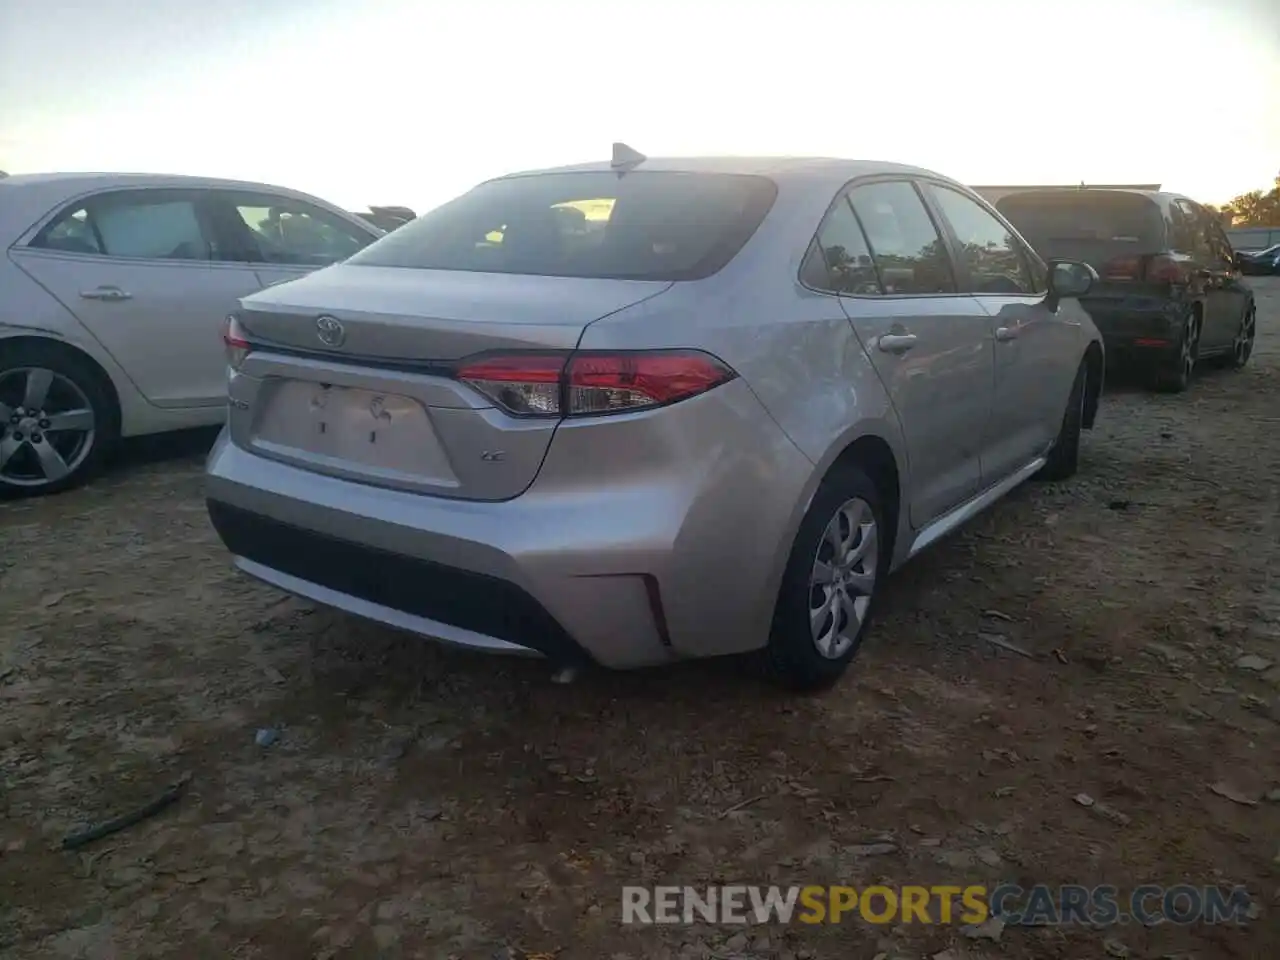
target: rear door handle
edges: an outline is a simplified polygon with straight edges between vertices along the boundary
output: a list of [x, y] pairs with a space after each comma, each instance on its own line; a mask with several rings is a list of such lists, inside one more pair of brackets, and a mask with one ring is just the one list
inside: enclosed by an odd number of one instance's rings
[[1006, 342], [1014, 340], [1018, 337], [1018, 332], [1017, 328], [1001, 327], [995, 330], [995, 339], [1000, 342]]
[[898, 354], [906, 353], [916, 345], [917, 337], [913, 334], [885, 334], [878, 338], [877, 347], [883, 352]]
[[103, 286], [92, 290], [81, 291], [80, 296], [85, 299], [107, 301], [122, 301], [131, 299], [131, 294], [116, 287]]

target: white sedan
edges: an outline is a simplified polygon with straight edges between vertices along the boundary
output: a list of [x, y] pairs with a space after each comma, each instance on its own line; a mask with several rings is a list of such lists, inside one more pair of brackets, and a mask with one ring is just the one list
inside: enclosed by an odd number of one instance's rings
[[193, 177], [64, 173], [0, 177], [0, 323], [0, 495], [53, 493], [80, 484], [101, 464], [118, 438], [216, 424], [226, 417], [226, 372], [222, 331], [225, 318], [243, 296], [347, 258], [383, 234], [376, 227], [315, 197], [278, 187]]

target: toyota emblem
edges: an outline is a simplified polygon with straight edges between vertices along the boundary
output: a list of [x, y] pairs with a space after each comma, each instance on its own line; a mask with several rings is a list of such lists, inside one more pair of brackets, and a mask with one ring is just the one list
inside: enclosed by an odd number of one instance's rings
[[332, 347], [341, 346], [345, 339], [346, 332], [344, 327], [336, 318], [329, 316], [320, 316], [316, 322], [317, 334], [321, 342], [327, 346]]

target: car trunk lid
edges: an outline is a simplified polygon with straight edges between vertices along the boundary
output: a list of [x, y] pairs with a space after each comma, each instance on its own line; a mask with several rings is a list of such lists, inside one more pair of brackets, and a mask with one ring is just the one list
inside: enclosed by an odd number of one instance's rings
[[231, 381], [231, 430], [235, 442], [264, 456], [344, 479], [462, 499], [501, 500], [520, 495], [535, 479], [558, 421], [553, 418], [516, 418], [496, 408], [485, 396], [451, 376], [456, 360], [492, 351], [571, 352], [588, 323], [668, 290], [671, 282], [488, 274], [340, 264], [245, 298], [237, 315], [245, 336], [254, 345]]
[[[389, 361], [402, 364], [453, 360], [491, 349], [573, 349], [587, 324], [668, 289], [670, 282], [493, 274], [340, 264], [263, 291], [242, 301], [242, 320], [256, 339], [290, 349], [330, 355], [344, 360]], [[329, 331], [324, 337], [318, 324], [322, 316]]]

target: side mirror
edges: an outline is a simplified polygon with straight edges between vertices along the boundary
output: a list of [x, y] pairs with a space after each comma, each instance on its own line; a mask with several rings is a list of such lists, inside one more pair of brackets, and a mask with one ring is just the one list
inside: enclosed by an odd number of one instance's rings
[[1099, 278], [1095, 269], [1085, 262], [1066, 260], [1054, 260], [1049, 262], [1048, 291], [1047, 301], [1051, 309], [1055, 309], [1060, 301], [1065, 298], [1078, 298], [1086, 295]]

